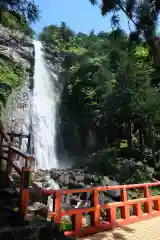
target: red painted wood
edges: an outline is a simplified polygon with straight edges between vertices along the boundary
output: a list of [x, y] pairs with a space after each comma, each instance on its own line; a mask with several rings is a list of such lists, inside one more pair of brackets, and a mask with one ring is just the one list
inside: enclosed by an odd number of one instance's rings
[[[56, 216], [55, 221], [60, 224], [61, 222], [61, 217], [65, 215], [74, 215], [74, 229], [71, 231], [65, 231], [66, 236], [78, 236], [80, 237], [107, 230], [122, 225], [127, 225], [131, 223], [138, 222], [138, 221], [150, 219], [152, 217], [160, 215], [160, 196], [151, 196], [150, 194], [149, 187], [156, 186], [160, 186], [160, 180], [159, 182], [139, 184], [128, 185], [112, 186], [102, 187], [98, 187], [87, 189], [74, 189], [56, 190], [58, 191], [51, 190], [50, 192], [46, 191], [42, 191], [47, 195], [54, 194], [56, 195], [55, 206], [55, 212], [49, 213], [49, 216]], [[64, 211], [60, 210], [60, 203], [61, 195], [66, 194], [70, 194], [75, 193], [84, 192], [92, 192], [93, 200], [93, 207], [81, 209], [72, 209]], [[121, 202], [110, 203], [101, 205], [99, 205], [98, 198], [98, 192], [106, 190], [115, 190], [120, 188], [121, 192]], [[140, 198], [132, 200], [127, 200], [127, 189], [134, 189], [143, 188], [144, 192], [144, 198]], [[92, 226], [86, 227], [82, 227], [82, 214], [91, 212], [92, 220]], [[100, 220], [100, 209], [106, 209], [109, 213], [109, 217], [108, 222], [102, 223]], [[116, 219], [116, 208], [121, 208], [122, 219]], [[130, 216], [130, 208], [132, 205], [134, 208], [134, 216]], [[141, 207], [144, 203], [146, 213], [142, 215], [142, 209]], [[155, 210], [152, 210], [152, 201], [155, 205]]]

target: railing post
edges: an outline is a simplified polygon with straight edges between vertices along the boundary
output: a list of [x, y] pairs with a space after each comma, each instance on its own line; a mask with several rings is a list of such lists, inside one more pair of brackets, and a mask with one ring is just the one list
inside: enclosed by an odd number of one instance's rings
[[28, 212], [28, 208], [29, 194], [29, 186], [31, 170], [30, 168], [26, 168], [24, 167], [22, 168], [21, 179], [20, 196], [20, 206], [19, 210], [23, 217], [25, 218], [25, 216], [26, 216]]
[[112, 228], [116, 226], [116, 208], [115, 207], [111, 207], [110, 209], [109, 207], [109, 221], [111, 224], [111, 226]]
[[80, 213], [76, 213], [78, 214], [73, 215], [72, 220], [73, 218], [72, 222], [73, 220], [73, 226], [75, 233], [75, 235], [79, 235], [80, 231], [81, 233], [82, 223], [82, 214]]
[[99, 197], [98, 199], [99, 193], [96, 189], [97, 188], [94, 188], [92, 196], [93, 200], [92, 200], [94, 208], [94, 212], [92, 214], [92, 223], [95, 228], [99, 223], [100, 225], [100, 212]]
[[33, 163], [34, 159], [33, 155], [28, 155], [30, 156], [26, 156], [25, 159], [25, 167], [33, 167]]
[[160, 211], [160, 200], [155, 200], [154, 202], [154, 206], [156, 211]]
[[[151, 215], [152, 213], [152, 201], [149, 199], [147, 200], [148, 201], [144, 203], [144, 206], [145, 212]], [[150, 194], [150, 192], [147, 185], [145, 185], [144, 188], [144, 196], [145, 198], [149, 198], [151, 197]]]
[[61, 191], [60, 190], [56, 190], [55, 193], [55, 214], [56, 212], [55, 222], [60, 225], [61, 223]]
[[12, 160], [13, 153], [11, 148], [10, 147], [9, 145], [8, 157], [6, 171], [8, 175], [10, 175], [12, 171], [12, 162], [13, 158]]
[[140, 202], [138, 203], [134, 206], [134, 215], [138, 217], [139, 220], [142, 216], [141, 202]]
[[[129, 206], [127, 205], [121, 208], [121, 214], [122, 218], [127, 220], [128, 221], [130, 217], [129, 208]], [[127, 193], [126, 188], [123, 188], [121, 192], [121, 201], [126, 202], [127, 202], [128, 198], [127, 200]]]
[[26, 157], [25, 160], [25, 167], [28, 167], [28, 161], [29, 163], [28, 158], [29, 157]]

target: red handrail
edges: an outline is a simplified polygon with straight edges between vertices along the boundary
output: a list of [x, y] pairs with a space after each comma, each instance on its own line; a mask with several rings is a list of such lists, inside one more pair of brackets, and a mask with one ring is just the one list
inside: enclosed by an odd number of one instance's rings
[[[86, 189], [81, 189], [43, 190], [43, 194], [48, 195], [53, 194], [55, 199], [53, 208], [53, 212], [48, 213], [48, 217], [55, 220], [56, 223], [61, 224], [62, 222], [61, 218], [66, 215], [73, 216], [72, 221], [74, 229], [70, 231], [65, 231], [65, 234], [71, 236], [82, 236], [91, 234], [95, 233], [115, 227], [121, 225], [126, 225], [135, 222], [150, 218], [154, 216], [160, 215], [160, 196], [151, 196], [149, 188], [150, 187], [160, 186], [160, 181], [152, 183], [135, 184], [127, 185], [108, 186], [104, 187], [97, 187]], [[79, 193], [84, 192], [92, 192], [93, 207], [77, 209], [63, 210], [60, 209], [61, 203], [61, 199], [62, 195], [66, 194]], [[109, 203], [100, 205], [98, 200], [98, 196], [99, 192], [109, 190], [118, 190], [119, 188], [121, 191], [121, 201], [119, 202]], [[144, 193], [144, 197], [132, 200], [128, 200], [127, 195], [127, 189], [136, 189], [138, 188], [143, 188]], [[91, 219], [92, 225], [88, 227], [82, 227], [82, 214], [91, 212]], [[108, 214], [108, 222], [104, 223], [100, 222], [100, 209], [105, 209]], [[116, 214], [116, 209], [120, 207], [121, 213], [121, 219], [117, 219]], [[130, 207], [133, 207], [134, 213], [133, 217], [130, 215]], [[142, 205], [144, 204], [144, 214], [142, 211]], [[154, 209], [152, 209], [152, 202], [154, 205]]]

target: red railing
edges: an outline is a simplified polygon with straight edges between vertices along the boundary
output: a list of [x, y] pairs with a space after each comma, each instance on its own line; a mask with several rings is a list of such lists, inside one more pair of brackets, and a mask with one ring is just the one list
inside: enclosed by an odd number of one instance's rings
[[[82, 236], [91, 234], [107, 230], [121, 225], [125, 225], [150, 218], [154, 216], [160, 215], [160, 196], [151, 196], [150, 187], [160, 186], [160, 181], [157, 182], [141, 184], [127, 185], [112, 186], [104, 187], [98, 187], [87, 189], [62, 190], [50, 191], [43, 191], [43, 194], [49, 195], [53, 194], [54, 200], [53, 212], [48, 213], [48, 217], [55, 221], [56, 223], [61, 224], [62, 222], [62, 217], [66, 215], [72, 216], [72, 220], [73, 230], [69, 231], [65, 231], [65, 234], [69, 236]], [[93, 207], [77, 209], [61, 210], [61, 199], [63, 195], [75, 193], [81, 193], [84, 192], [92, 192]], [[119, 202], [110, 203], [99, 205], [99, 201], [98, 198], [99, 192], [110, 190], [118, 190], [119, 188], [121, 191], [121, 201]], [[139, 189], [143, 189], [144, 194], [143, 198], [134, 199], [129, 201], [127, 194], [127, 190], [132, 189]], [[86, 227], [82, 227], [82, 214], [89, 213], [91, 214], [91, 226]], [[108, 217], [107, 223], [101, 222], [101, 209], [106, 210]], [[121, 212], [121, 218], [117, 220], [116, 211], [118, 207]], [[133, 214], [131, 217], [130, 210], [131, 206], [133, 210]], [[144, 213], [142, 210], [142, 205], [144, 208]], [[152, 204], [154, 205], [152, 208]]]
[[[160, 181], [157, 182], [141, 184], [127, 185], [110, 186], [104, 187], [98, 187], [86, 189], [58, 190], [43, 190], [43, 194], [49, 195], [53, 195], [54, 200], [53, 207], [53, 211], [48, 213], [48, 217], [50, 218], [58, 224], [62, 225], [62, 217], [67, 215], [72, 217], [72, 223], [73, 229], [69, 231], [65, 231], [65, 234], [69, 236], [82, 236], [108, 230], [117, 226], [126, 225], [135, 222], [151, 218], [152, 217], [160, 215], [160, 195], [152, 196], [149, 187], [155, 187], [160, 186]], [[8, 158], [3, 157], [7, 162], [7, 172], [9, 176], [13, 168], [14, 168], [19, 175], [21, 179], [20, 194], [20, 204], [19, 209], [23, 216], [27, 216], [28, 212], [29, 188], [29, 182], [31, 170], [29, 164], [34, 158], [33, 156], [27, 155], [23, 153], [18, 149], [14, 147], [3, 146], [8, 148]], [[87, 208], [83, 208], [64, 210], [61, 209], [61, 200], [64, 195], [75, 193], [83, 193], [92, 192], [92, 206]], [[118, 190], [121, 189], [121, 201], [112, 203], [103, 204], [99, 205], [99, 193], [104, 191], [113, 190]], [[140, 198], [136, 199], [128, 199], [127, 191], [135, 189], [143, 189], [144, 196]], [[21, 169], [14, 164], [15, 155], [19, 154], [25, 161], [24, 167]], [[82, 222], [83, 216], [86, 212], [91, 214], [91, 225], [83, 228]], [[102, 209], [106, 211], [108, 217], [106, 221], [101, 222], [101, 211]], [[121, 217], [117, 219], [116, 210], [120, 208]], [[130, 214], [130, 210], [131, 206], [133, 210], [133, 215]], [[142, 207], [145, 207], [143, 212]]]
[[[3, 151], [4, 155], [6, 152], [8, 156], [7, 157], [3, 156], [1, 157], [8, 162], [7, 163], [6, 171], [9, 177], [10, 177], [11, 173], [13, 169], [19, 174], [20, 178], [20, 203], [19, 210], [21, 214], [25, 217], [27, 215], [28, 211], [29, 192], [29, 183], [32, 170], [31, 167], [33, 159], [34, 161], [34, 156], [27, 154], [23, 153], [20, 149], [13, 147], [14, 146], [3, 145]], [[14, 159], [15, 161], [17, 155], [23, 158], [24, 160], [24, 166], [21, 168], [17, 166], [14, 162]]]

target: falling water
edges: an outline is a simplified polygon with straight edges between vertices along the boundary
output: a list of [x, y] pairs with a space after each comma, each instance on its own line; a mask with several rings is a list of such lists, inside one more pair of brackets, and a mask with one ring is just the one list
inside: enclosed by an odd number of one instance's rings
[[36, 168], [43, 169], [49, 169], [58, 167], [58, 163], [56, 155], [55, 141], [56, 133], [56, 125], [55, 127], [56, 119], [56, 98], [53, 80], [49, 73], [49, 69], [46, 67], [42, 49], [42, 44], [38, 41], [34, 41], [35, 53], [35, 60], [34, 79], [33, 102], [33, 122], [34, 146], [34, 150], [36, 158]]

